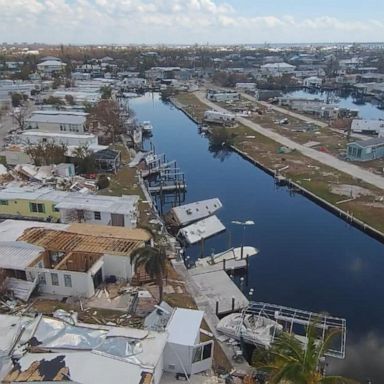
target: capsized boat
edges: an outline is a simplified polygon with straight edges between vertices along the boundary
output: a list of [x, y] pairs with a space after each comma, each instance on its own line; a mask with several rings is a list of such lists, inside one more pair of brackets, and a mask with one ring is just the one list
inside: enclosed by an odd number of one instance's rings
[[217, 326], [217, 330], [227, 336], [237, 340], [243, 340], [248, 343], [256, 345], [260, 345], [266, 348], [269, 348], [274, 339], [275, 335], [283, 330], [283, 326], [279, 324], [275, 321], [263, 316], [255, 316], [251, 314], [233, 313], [220, 320]]

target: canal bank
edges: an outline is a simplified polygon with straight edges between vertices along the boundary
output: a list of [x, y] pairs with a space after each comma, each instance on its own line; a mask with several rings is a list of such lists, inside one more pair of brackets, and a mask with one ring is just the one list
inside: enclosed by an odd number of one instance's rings
[[[384, 243], [384, 233], [356, 217], [348, 211], [347, 212], [339, 208], [335, 205], [307, 189], [301, 185], [291, 180], [284, 177], [284, 185], [305, 196], [337, 216], [346, 222], [351, 224], [354, 226], [380, 242]], [[276, 171], [266, 166], [261, 162], [250, 156], [245, 152], [233, 145], [231, 145], [231, 149], [236, 152], [242, 157], [268, 174], [274, 177], [277, 177]], [[175, 107], [181, 111], [196, 124], [201, 124], [196, 117], [195, 117], [185, 109], [183, 105], [179, 103], [175, 98], [171, 98], [170, 101]], [[315, 122], [321, 124], [325, 123]]]
[[[176, 159], [185, 174], [188, 185], [186, 203], [218, 196], [224, 205], [217, 215], [227, 228], [226, 232], [210, 239], [206, 243], [207, 254], [213, 247], [217, 252], [227, 248], [230, 238], [234, 247], [241, 244], [242, 228], [230, 223], [234, 220], [253, 219], [256, 223], [245, 231], [245, 243], [260, 250], [260, 254], [250, 260], [249, 273], [249, 284], [244, 291], [245, 295], [254, 300], [274, 303], [317, 312], [325, 311], [333, 315], [346, 318], [348, 332], [347, 343], [347, 357], [345, 361], [332, 363], [328, 371], [361, 378], [383, 378], [379, 357], [384, 355], [383, 341], [384, 331], [381, 320], [384, 316], [384, 308], [378, 304], [384, 295], [384, 286], [380, 271], [384, 270], [384, 246], [377, 242], [299, 194], [292, 195], [286, 188], [278, 188], [272, 178], [233, 152], [221, 157], [210, 151], [208, 140], [198, 134], [198, 126], [171, 105], [161, 101], [157, 94], [149, 94], [130, 102], [130, 107], [134, 109], [139, 120], [150, 120], [154, 127], [152, 140], [158, 153], [166, 153], [168, 158]], [[187, 250], [192, 259], [199, 255], [199, 247], [192, 247]], [[252, 297], [248, 294], [251, 288], [255, 291]]]
[[[249, 120], [239, 117], [240, 127], [228, 128], [228, 132], [236, 136], [234, 146], [238, 151], [269, 172], [275, 173], [277, 169], [285, 168], [283, 175], [297, 185], [299, 189], [305, 194], [338, 214], [342, 211], [342, 216], [353, 222], [359, 228], [366, 229], [377, 238], [382, 239], [384, 231], [384, 204], [380, 203], [382, 199], [383, 188], [379, 188], [376, 184], [384, 187], [384, 178], [350, 163], [344, 162], [328, 154], [304, 146], [280, 135], [267, 128], [263, 128]], [[201, 121], [203, 112], [213, 103], [202, 99], [202, 95], [184, 94], [177, 97], [183, 101], [184, 106], [178, 101], [177, 106], [196, 121]], [[350, 198], [353, 189], [362, 191], [361, 195]], [[284, 148], [284, 153], [279, 153], [280, 148]], [[275, 135], [278, 141], [274, 141]]]
[[236, 152], [242, 157], [276, 179], [276, 183], [293, 191], [293, 193], [300, 193], [314, 202], [337, 216], [341, 219], [357, 228], [380, 242], [384, 243], [384, 233], [371, 226], [355, 217], [354, 215], [339, 208], [335, 205], [324, 199], [290, 179], [283, 177], [279, 179], [275, 171], [267, 167], [236, 147], [231, 145], [231, 149]]

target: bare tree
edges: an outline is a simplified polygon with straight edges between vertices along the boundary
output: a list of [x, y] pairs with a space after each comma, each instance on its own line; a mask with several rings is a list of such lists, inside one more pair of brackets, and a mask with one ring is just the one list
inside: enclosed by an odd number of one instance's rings
[[109, 100], [102, 100], [92, 109], [91, 113], [91, 117], [99, 122], [100, 127], [97, 132], [102, 134], [101, 135], [105, 141], [110, 141], [113, 143], [115, 143], [116, 136], [123, 132], [123, 122], [120, 116], [120, 108], [116, 100], [107, 99]]
[[65, 162], [65, 154], [68, 148], [63, 144], [59, 144], [48, 142], [46, 143], [42, 142], [35, 145], [30, 145], [26, 148], [25, 152], [33, 161], [34, 165], [39, 166], [46, 165], [57, 164]]
[[19, 106], [21, 107], [16, 108], [13, 113], [13, 117], [17, 125], [20, 130], [24, 130], [25, 128], [25, 121], [28, 114], [28, 108], [23, 106]]

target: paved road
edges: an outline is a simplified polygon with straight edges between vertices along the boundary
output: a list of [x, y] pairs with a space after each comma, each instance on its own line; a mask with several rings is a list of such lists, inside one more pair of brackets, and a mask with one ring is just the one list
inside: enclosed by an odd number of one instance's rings
[[[384, 179], [382, 176], [376, 175], [356, 165], [341, 160], [331, 155], [304, 146], [268, 129], [264, 128], [258, 124], [242, 117], [237, 117], [237, 119], [240, 123], [261, 134], [281, 144], [282, 145], [299, 151], [306, 156], [311, 158], [323, 164], [338, 170], [358, 179], [384, 190]], [[194, 93], [200, 101], [204, 103], [209, 107], [218, 111], [230, 113], [231, 112], [206, 99], [204, 92], [199, 91]], [[285, 114], [287, 111], [283, 110]]]

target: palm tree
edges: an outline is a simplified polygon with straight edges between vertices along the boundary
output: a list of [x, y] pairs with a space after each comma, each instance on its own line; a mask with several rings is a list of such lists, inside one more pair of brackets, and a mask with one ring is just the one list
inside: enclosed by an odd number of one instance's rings
[[154, 280], [158, 286], [159, 290], [159, 303], [161, 303], [163, 296], [163, 280], [166, 274], [166, 254], [164, 248], [156, 248], [149, 246], [144, 247], [135, 249], [130, 256], [131, 260], [131, 264], [135, 264], [135, 268], [144, 267], [147, 274]]
[[276, 339], [269, 350], [258, 351], [256, 350], [253, 356], [253, 365], [257, 368], [261, 369], [269, 374], [269, 384], [324, 384], [328, 383], [333, 384], [356, 384], [356, 381], [339, 376], [325, 376], [321, 367], [325, 354], [329, 349], [335, 336], [339, 334], [339, 330], [334, 329], [328, 332], [324, 340], [319, 340], [316, 336], [316, 324], [310, 324], [307, 329], [307, 343], [305, 347], [294, 335], [285, 332], [281, 333]]

